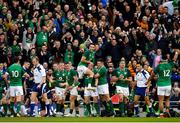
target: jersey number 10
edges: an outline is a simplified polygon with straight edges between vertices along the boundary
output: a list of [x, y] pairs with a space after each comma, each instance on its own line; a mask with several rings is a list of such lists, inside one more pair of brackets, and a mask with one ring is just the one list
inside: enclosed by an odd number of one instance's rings
[[19, 72], [17, 71], [12, 71], [12, 76], [14, 77], [18, 77], [19, 76]]

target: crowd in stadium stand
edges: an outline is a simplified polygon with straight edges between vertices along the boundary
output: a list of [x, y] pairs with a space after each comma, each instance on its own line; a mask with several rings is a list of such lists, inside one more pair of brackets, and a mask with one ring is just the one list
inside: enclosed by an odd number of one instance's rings
[[[139, 117], [141, 112], [147, 112], [147, 117], [166, 117], [179, 115], [173, 109], [180, 109], [180, 76], [179, 72], [180, 34], [180, 15], [179, 10], [180, 2], [177, 0], [81, 0], [0, 0], [0, 100], [0, 116], [4, 117], [9, 116], [16, 117], [25, 116], [75, 116], [79, 117], [79, 109], [83, 104], [83, 116], [91, 117], [92, 116], [117, 116], [121, 117], [128, 116], [132, 116]], [[139, 107], [143, 107], [143, 111], [139, 112]], [[67, 106], [70, 109], [64, 113]]]

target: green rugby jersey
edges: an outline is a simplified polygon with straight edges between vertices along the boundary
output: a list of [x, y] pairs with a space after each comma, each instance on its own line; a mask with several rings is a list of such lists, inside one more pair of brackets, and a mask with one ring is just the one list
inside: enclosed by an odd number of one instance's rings
[[[128, 68], [125, 68], [122, 70], [119, 68], [118, 67], [115, 71], [114, 69], [113, 76], [116, 76], [118, 79], [122, 74], [124, 77], [125, 78], [131, 77], [131, 74]], [[127, 81], [123, 80], [118, 80], [116, 83], [117, 86], [126, 87], [128, 87], [129, 83]]]
[[101, 66], [103, 67], [97, 69], [97, 73], [101, 76], [98, 78], [98, 85], [103, 85], [108, 83], [107, 80], [107, 70], [105, 66]]
[[155, 74], [158, 75], [157, 86], [167, 86], [171, 85], [171, 79], [172, 69], [174, 65], [173, 62], [168, 63], [168, 62], [164, 63], [160, 63], [156, 68], [154, 71]]
[[[88, 61], [92, 61], [90, 62], [95, 63], [95, 59], [94, 55], [95, 57], [95, 52], [94, 51], [92, 52], [88, 50], [84, 52], [83, 56], [86, 57], [87, 62]], [[81, 61], [78, 65], [79, 66], [86, 66], [87, 68], [88, 64]]]
[[22, 77], [24, 74], [25, 73], [21, 65], [14, 63], [16, 64], [12, 64], [9, 68], [8, 66], [7, 72], [9, 73], [10, 79], [10, 86], [22, 86]]
[[65, 88], [65, 86], [60, 86], [60, 83], [65, 83], [67, 80], [67, 74], [66, 70], [61, 70], [63, 71], [57, 70], [53, 72], [53, 76], [55, 79], [56, 87]]
[[74, 82], [74, 76], [77, 76], [77, 72], [73, 69], [69, 70], [71, 71], [67, 71], [67, 81], [70, 86], [72, 86]]

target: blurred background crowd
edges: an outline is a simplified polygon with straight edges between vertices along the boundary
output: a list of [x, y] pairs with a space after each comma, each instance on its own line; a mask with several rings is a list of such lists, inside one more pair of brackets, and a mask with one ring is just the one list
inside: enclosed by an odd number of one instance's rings
[[[136, 64], [141, 63], [146, 70], [151, 73], [151, 72], [160, 62], [162, 54], [166, 54], [170, 61], [176, 50], [180, 48], [180, 17], [179, 10], [180, 2], [177, 0], [172, 1], [168, 0], [0, 0], [0, 62], [4, 63], [4, 67], [7, 67], [13, 63], [15, 56], [19, 56], [21, 60], [21, 64], [28, 60], [30, 61], [33, 56], [38, 56], [41, 62], [47, 71], [51, 68], [53, 63], [62, 61], [67, 62], [71, 62], [73, 67], [76, 68], [80, 60], [83, 53], [90, 43], [95, 43], [95, 61], [99, 58], [103, 58], [108, 69], [108, 74], [107, 79], [110, 79], [113, 69], [118, 67], [119, 62], [123, 56], [128, 64], [128, 68], [134, 77], [136, 73]], [[173, 101], [180, 101], [180, 87], [179, 62], [178, 60], [174, 69], [173, 68], [172, 81], [173, 87], [171, 99]], [[113, 86], [110, 85], [110, 91], [113, 95], [114, 91]], [[153, 93], [155, 85], [152, 81], [153, 87], [152, 85], [151, 92]]]

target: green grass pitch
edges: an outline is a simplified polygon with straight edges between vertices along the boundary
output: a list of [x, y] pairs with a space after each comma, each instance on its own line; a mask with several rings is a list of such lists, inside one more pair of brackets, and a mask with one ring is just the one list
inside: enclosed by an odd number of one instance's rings
[[91, 118], [87, 117], [80, 118], [74, 117], [42, 117], [38, 118], [28, 117], [16, 117], [14, 118], [0, 118], [0, 122], [157, 122], [155, 123], [160, 122], [180, 122], [180, 118], [136, 118], [122, 117], [124, 118], [120, 117], [114, 117], [116, 118], [110, 117], [89, 117]]

